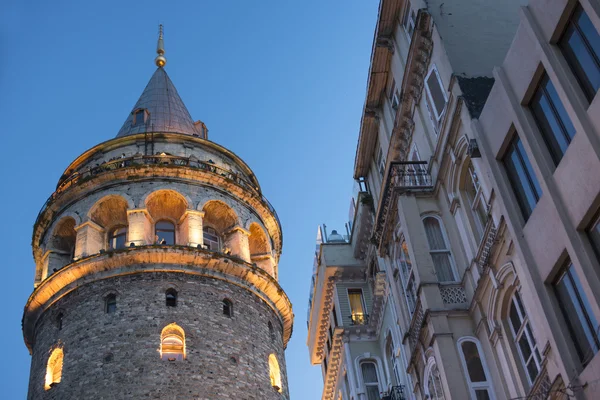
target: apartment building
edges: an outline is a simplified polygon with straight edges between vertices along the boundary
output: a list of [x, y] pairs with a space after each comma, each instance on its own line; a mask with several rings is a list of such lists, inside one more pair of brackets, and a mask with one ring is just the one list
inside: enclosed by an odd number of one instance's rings
[[[598, 328], [600, 288], [598, 259], [595, 246], [600, 249], [598, 214], [600, 186], [598, 172], [600, 106], [595, 95], [600, 84], [600, 23], [598, 2], [557, 0], [521, 2], [467, 1], [455, 2], [381, 1], [378, 15], [354, 172], [361, 189], [355, 199], [355, 210], [348, 240], [319, 243], [308, 320], [311, 362], [322, 365], [325, 382], [324, 399], [499, 399], [594, 398], [600, 379]], [[339, 347], [332, 344], [338, 332]]]

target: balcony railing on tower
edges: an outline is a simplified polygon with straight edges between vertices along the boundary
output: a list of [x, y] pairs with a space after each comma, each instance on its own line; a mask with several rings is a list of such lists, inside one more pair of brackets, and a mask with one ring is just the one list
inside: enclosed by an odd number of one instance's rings
[[433, 187], [432, 178], [428, 170], [427, 161], [403, 161], [390, 163], [390, 167], [384, 184], [382, 197], [380, 203], [377, 214], [376, 222], [373, 233], [374, 238], [379, 246], [384, 231], [385, 223], [389, 216], [389, 211], [392, 204], [397, 195], [408, 192], [423, 192], [432, 190]]
[[369, 316], [368, 314], [360, 313], [354, 313], [349, 317], [351, 320], [351, 325], [368, 325], [369, 321]]

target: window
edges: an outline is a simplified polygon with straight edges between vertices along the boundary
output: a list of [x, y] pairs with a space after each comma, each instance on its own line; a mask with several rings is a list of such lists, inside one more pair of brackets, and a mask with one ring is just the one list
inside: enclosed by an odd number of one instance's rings
[[427, 386], [426, 390], [430, 400], [445, 400], [442, 382], [438, 367], [435, 363], [430, 361], [429, 371], [427, 375]]
[[394, 78], [392, 78], [392, 81], [390, 89], [388, 96], [391, 106], [393, 110], [397, 110], [400, 102], [400, 98], [397, 87], [396, 88], [396, 83]]
[[515, 344], [518, 350], [522, 363], [527, 375], [530, 384], [534, 382], [541, 368], [541, 357], [526, 313], [521, 300], [519, 293], [515, 292], [510, 305], [508, 321], [511, 328]]
[[525, 220], [528, 219], [542, 194], [542, 191], [537, 180], [522, 143], [517, 134], [510, 144], [506, 154], [504, 155], [503, 160], [507, 173], [509, 179]]
[[600, 258], [600, 213], [596, 218], [592, 226], [588, 231], [588, 234], [593, 246], [597, 256]]
[[409, 41], [411, 40], [415, 28], [416, 20], [416, 15], [414, 10], [412, 10], [410, 1], [407, 1], [407, 3], [404, 15], [403, 22], [403, 26], [407, 34]]
[[233, 318], [233, 305], [232, 301], [228, 299], [224, 299], [222, 303], [223, 310], [223, 314], [231, 318], [232, 316]]
[[64, 354], [62, 348], [55, 348], [51, 353], [47, 363], [46, 373], [45, 380], [45, 390], [49, 390], [57, 384], [61, 382], [63, 363]]
[[268, 323], [268, 327], [270, 339], [273, 343], [276, 339], [276, 337], [273, 325], [272, 324], [270, 320]]
[[473, 164], [469, 161], [467, 172], [467, 176], [465, 179], [465, 192], [474, 221], [476, 237], [478, 243], [482, 240], [485, 228], [488, 218], [487, 206], [480, 186], [478, 177], [475, 171]]
[[401, 368], [395, 355], [393, 339], [390, 334], [386, 339], [386, 355], [388, 366], [394, 371], [390, 375], [392, 379], [392, 385], [396, 386], [400, 385], [402, 381], [401, 378]]
[[176, 307], [177, 305], [177, 291], [174, 289], [168, 289], [165, 294], [166, 300], [166, 306], [171, 307]]
[[378, 146], [378, 152], [376, 157], [376, 161], [375, 161], [381, 177], [383, 177], [385, 172], [386, 164], [385, 158], [383, 154], [383, 150], [381, 146]]
[[409, 312], [411, 317], [415, 309], [416, 301], [416, 294], [414, 282], [414, 276], [412, 268], [412, 263], [410, 257], [406, 240], [401, 236], [399, 241], [398, 241], [395, 249], [397, 268], [398, 266], [401, 285], [400, 292], [404, 292]]
[[145, 123], [146, 111], [143, 109], [139, 109], [134, 111], [133, 122], [133, 126], [140, 126], [144, 124]]
[[431, 216], [423, 218], [423, 222], [429, 246], [430, 252], [432, 258], [436, 273], [439, 282], [451, 282], [456, 280], [454, 272], [454, 264], [447, 240], [441, 228], [438, 218]]
[[109, 314], [115, 313], [117, 308], [116, 295], [114, 294], [110, 294], [106, 297], [105, 302], [105, 312]]
[[168, 245], [175, 245], [175, 226], [172, 222], [165, 220], [161, 220], [156, 223], [155, 228], [155, 238], [157, 244]]
[[586, 365], [598, 351], [600, 347], [600, 341], [598, 335], [599, 326], [593, 313], [589, 302], [574, 268], [573, 264], [569, 262], [568, 267], [563, 270], [558, 279], [554, 285], [554, 289], [565, 321], [579, 357], [583, 365]]
[[161, 359], [165, 361], [182, 361], [185, 357], [186, 352], [185, 347], [185, 333], [183, 329], [173, 322], [162, 329], [161, 336], [161, 344], [160, 351]]
[[556, 165], [558, 165], [575, 133], [575, 130], [553, 84], [545, 73], [541, 81], [540, 85], [534, 95], [530, 107], [547, 146]]
[[571, 16], [565, 32], [559, 42], [559, 45], [564, 55], [574, 74], [577, 78], [582, 88], [587, 99], [591, 102], [600, 87], [600, 36], [586, 13], [579, 3]]
[[62, 312], [57, 315], [56, 320], [58, 330], [62, 330], [63, 324], [64, 315]]
[[436, 67], [434, 66], [429, 72], [426, 78], [426, 84], [427, 98], [430, 106], [433, 112], [434, 122], [439, 122], [443, 115], [446, 105], [447, 98], [443, 88], [443, 84]]
[[363, 294], [361, 289], [348, 289], [348, 296], [350, 305], [351, 313], [351, 325], [363, 325], [368, 323], [367, 318], [368, 318], [365, 312], [366, 308], [364, 304]]
[[380, 400], [380, 391], [377, 370], [376, 366], [374, 362], [369, 361], [367, 362], [362, 362], [361, 367], [362, 375], [366, 393], [366, 400]]
[[216, 230], [210, 227], [205, 226], [203, 229], [203, 243], [206, 248], [212, 251], [220, 251], [220, 246], [221, 240]]
[[270, 380], [272, 387], [276, 389], [280, 394], [282, 391], [282, 383], [280, 370], [278, 361], [275, 354], [270, 354], [268, 359]]
[[112, 229], [110, 232], [108, 240], [110, 249], [121, 249], [126, 247], [127, 228], [126, 226], [123, 226]]
[[466, 375], [468, 385], [471, 395], [471, 400], [492, 400], [494, 395], [489, 377], [486, 375], [487, 367], [485, 361], [481, 357], [480, 347], [478, 343], [471, 339], [461, 340], [458, 342], [461, 355], [461, 359]]

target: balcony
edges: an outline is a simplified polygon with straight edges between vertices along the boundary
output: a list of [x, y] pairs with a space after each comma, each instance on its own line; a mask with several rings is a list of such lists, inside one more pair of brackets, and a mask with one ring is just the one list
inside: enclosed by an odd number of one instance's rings
[[398, 385], [400, 386], [393, 386], [389, 392], [382, 395], [381, 400], [406, 400], [404, 386], [402, 385]]
[[355, 326], [362, 325], [368, 325], [369, 321], [369, 314], [356, 313], [348, 317], [351, 319], [351, 325]]
[[379, 246], [381, 244], [381, 240], [384, 235], [386, 222], [391, 219], [390, 211], [395, 213], [395, 207], [391, 207], [398, 195], [409, 192], [427, 192], [433, 190], [433, 185], [432, 178], [428, 170], [427, 161], [410, 161], [408, 162], [392, 162], [389, 167], [387, 176], [383, 187], [375, 225], [373, 235]]

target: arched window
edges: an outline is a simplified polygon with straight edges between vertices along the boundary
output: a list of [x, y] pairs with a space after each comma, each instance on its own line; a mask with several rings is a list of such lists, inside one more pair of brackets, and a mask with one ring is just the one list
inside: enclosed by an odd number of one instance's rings
[[222, 303], [223, 303], [223, 314], [229, 317], [233, 317], [233, 305], [232, 301], [228, 299], [224, 299]]
[[376, 364], [371, 361], [365, 361], [360, 364], [362, 373], [363, 381], [365, 387], [366, 395], [367, 400], [380, 400], [380, 391], [379, 382]]
[[526, 313], [521, 300], [519, 293], [516, 291], [511, 300], [509, 311], [508, 320], [513, 335], [514, 341], [520, 356], [522, 364], [526, 372], [530, 384], [534, 382], [541, 368], [541, 357]]
[[176, 290], [171, 288], [172, 289], [168, 289], [165, 293], [166, 299], [166, 306], [171, 307], [176, 307], [177, 305], [177, 292]]
[[388, 335], [386, 339], [386, 345], [385, 350], [386, 358], [388, 363], [388, 367], [392, 369], [390, 376], [392, 380], [392, 385], [396, 386], [401, 384], [400, 365], [399, 365], [397, 357], [395, 356], [393, 339], [391, 335]]
[[171, 222], [167, 220], [161, 220], [156, 223], [155, 227], [156, 243], [166, 245], [175, 245], [175, 225]]
[[217, 231], [213, 228], [204, 225], [203, 230], [203, 243], [206, 248], [212, 251], [220, 251], [221, 247], [221, 239]]
[[270, 379], [272, 387], [276, 389], [280, 394], [282, 391], [282, 386], [281, 375], [278, 361], [275, 354], [270, 354], [268, 359], [269, 367], [269, 371]]
[[55, 348], [52, 352], [48, 360], [47, 364], [45, 380], [45, 390], [49, 390], [57, 384], [61, 382], [63, 364], [63, 360], [64, 354], [62, 348]]
[[459, 351], [461, 358], [472, 400], [493, 400], [494, 396], [491, 381], [485, 360], [481, 358], [481, 355], [479, 343], [474, 340], [469, 338], [458, 340]]
[[442, 382], [438, 368], [434, 361], [430, 361], [429, 370], [426, 379], [427, 385], [426, 390], [427, 394], [431, 400], [445, 400], [445, 397], [443, 389]]
[[430, 253], [434, 264], [437, 278], [439, 282], [452, 282], [456, 280], [454, 269], [454, 263], [448, 242], [443, 231], [442, 230], [440, 222], [437, 217], [430, 216], [423, 218], [423, 222], [429, 246]]
[[117, 306], [116, 295], [114, 294], [109, 294], [105, 299], [105, 312], [109, 314], [114, 313], [116, 312]]
[[186, 357], [185, 346], [185, 333], [183, 329], [176, 324], [172, 323], [163, 328], [161, 335], [161, 347], [160, 349], [161, 359], [167, 361], [181, 361]]
[[477, 236], [477, 241], [480, 242], [482, 238], [488, 218], [487, 208], [478, 178], [473, 165], [470, 161], [467, 168], [467, 176], [465, 177], [464, 190], [470, 209], [471, 214], [473, 218], [475, 227], [475, 233]]
[[122, 227], [117, 227], [111, 230], [109, 234], [108, 240], [110, 249], [121, 249], [126, 247], [127, 233], [127, 226], [120, 226]]
[[271, 321], [268, 321], [268, 325], [269, 333], [271, 341], [273, 341], [274, 342], [276, 338], [275, 332], [272, 324]]

